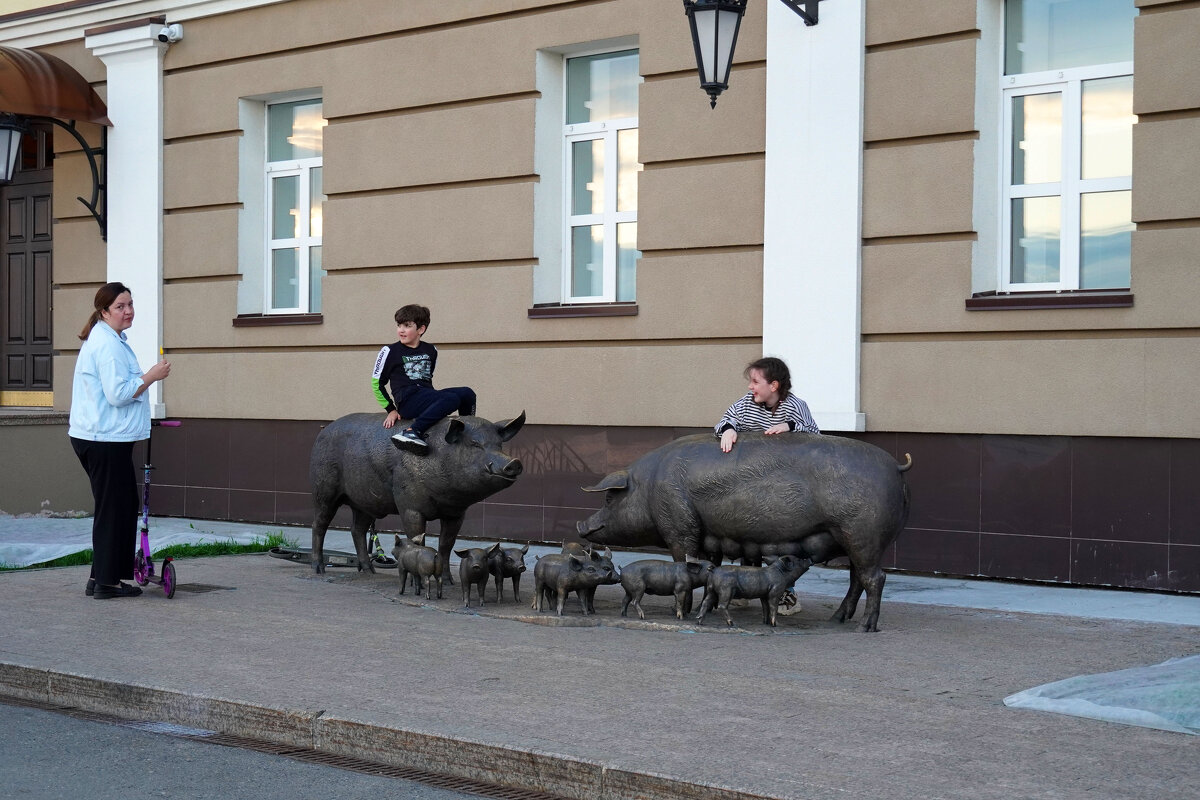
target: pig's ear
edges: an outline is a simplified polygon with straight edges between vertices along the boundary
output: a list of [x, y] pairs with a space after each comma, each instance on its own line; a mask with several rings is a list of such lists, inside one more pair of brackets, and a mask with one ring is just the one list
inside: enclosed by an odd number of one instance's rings
[[522, 554], [523, 555], [527, 554], [530, 547], [528, 543], [523, 546], [520, 550]]
[[470, 554], [470, 549], [453, 550], [453, 552], [461, 558], [467, 558]]
[[597, 484], [591, 487], [583, 487], [582, 491], [589, 492], [597, 492], [611, 490], [609, 489], [623, 490], [628, 488], [628, 470], [619, 470], [608, 475]]
[[418, 545], [424, 545], [425, 538], [426, 534], [424, 533], [414, 537], [410, 537], [413, 542]]
[[501, 422], [496, 424], [498, 433], [502, 441], [507, 441], [513, 438], [519, 431], [526, 421], [526, 414], [524, 409], [517, 418], [510, 420]]
[[450, 418], [445, 438], [446, 443], [455, 444], [460, 442], [465, 429], [465, 425], [459, 418]]
[[395, 542], [394, 547], [398, 547], [397, 548], [401, 546], [401, 538], [398, 534], [396, 535], [395, 536]]
[[494, 554], [499, 553], [502, 545], [498, 542], [490, 548], [488, 549], [487, 554], [489, 557]]

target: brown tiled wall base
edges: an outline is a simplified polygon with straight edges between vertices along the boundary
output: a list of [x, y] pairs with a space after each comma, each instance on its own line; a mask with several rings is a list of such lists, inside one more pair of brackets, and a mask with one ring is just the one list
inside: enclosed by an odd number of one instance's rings
[[[900, 460], [911, 452], [915, 465], [906, 475], [914, 498], [907, 528], [889, 554], [884, 567], [908, 571], [1200, 593], [1200, 459], [1200, 440], [873, 432], [853, 435], [887, 450]], [[300, 525], [312, 522], [307, 459], [323, 422], [190, 419], [180, 428], [155, 428], [153, 512], [162, 515]], [[507, 448], [525, 464], [525, 472], [513, 487], [469, 509], [463, 538], [560, 542], [574, 537], [575, 523], [591, 514], [603, 497], [580, 489], [677, 436], [698, 432], [690, 428], [616, 428], [526, 425]], [[334, 526], [349, 527], [349, 513], [343, 508]], [[389, 516], [379, 527], [396, 531], [399, 518]]]

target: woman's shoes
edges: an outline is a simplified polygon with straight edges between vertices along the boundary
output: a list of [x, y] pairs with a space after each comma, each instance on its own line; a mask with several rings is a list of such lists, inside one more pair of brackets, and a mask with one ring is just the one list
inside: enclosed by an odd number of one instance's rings
[[110, 586], [95, 584], [92, 590], [94, 599], [107, 599], [123, 597], [135, 597], [142, 594], [142, 589], [138, 587], [123, 583], [114, 586]]

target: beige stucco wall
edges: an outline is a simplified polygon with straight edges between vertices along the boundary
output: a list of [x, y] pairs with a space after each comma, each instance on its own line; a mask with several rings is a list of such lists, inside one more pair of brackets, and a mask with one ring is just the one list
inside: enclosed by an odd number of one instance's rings
[[972, 268], [995, 271], [997, 254], [980, 246], [995, 219], [979, 213], [978, 194], [997, 191], [986, 169], [994, 122], [979, 113], [977, 75], [988, 75], [980, 49], [997, 17], [998, 1], [889, 2], [873, 0], [868, 6], [863, 213], [862, 308], [862, 402], [871, 430], [1190, 437], [1200, 435], [1200, 410], [1190, 400], [1200, 368], [1196, 346], [1200, 317], [1193, 302], [1200, 213], [1200, 129], [1195, 118], [1200, 102], [1189, 45], [1200, 33], [1200, 11], [1191, 4], [1139, 2], [1144, 11], [1135, 24], [1135, 53], [1134, 210], [1132, 308], [1019, 311], [966, 311], [965, 302], [972, 294]]
[[[300, 0], [186, 23], [187, 37], [165, 53], [164, 345], [175, 367], [162, 392], [169, 414], [194, 417], [328, 418], [375, 407], [367, 381], [376, 350], [396, 334], [391, 316], [397, 306], [413, 301], [432, 307], [433, 323], [427, 338], [440, 347], [438, 385], [472, 384], [480, 394], [480, 413], [508, 417], [526, 408], [531, 422], [606, 425], [709, 425], [742, 390], [741, 366], [761, 353], [765, 12], [747, 14], [737, 50], [736, 86], [717, 112], [710, 111], [697, 82], [684, 11], [677, 5], [642, 0], [440, 3]], [[535, 196], [542, 178], [535, 168], [536, 52], [607, 39], [636, 40], [643, 76], [640, 117], [639, 245], [643, 252], [637, 283], [637, 316], [532, 319]], [[322, 325], [234, 327], [240, 271], [259, 267], [239, 263], [239, 99], [315, 89], [324, 98], [324, 266]], [[103, 274], [103, 251], [72, 221], [61, 243], [60, 256], [78, 262], [99, 251], [99, 272], [65, 264], [56, 300], [59, 386], [68, 376], [75, 346], [72, 331]], [[696, 202], [707, 193], [728, 212], [723, 222]], [[74, 55], [92, 79], [103, 79], [89, 56]]]

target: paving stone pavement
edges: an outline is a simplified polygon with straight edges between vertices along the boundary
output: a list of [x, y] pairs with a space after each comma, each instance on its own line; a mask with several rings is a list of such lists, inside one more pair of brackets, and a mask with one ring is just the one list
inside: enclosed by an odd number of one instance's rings
[[573, 596], [563, 617], [532, 611], [532, 568], [522, 583], [521, 602], [495, 603], [491, 584], [486, 606], [463, 609], [460, 587], [446, 587], [442, 601], [399, 595], [397, 573], [334, 568], [317, 577], [308, 566], [257, 554], [177, 561], [179, 588], [170, 601], [152, 584], [140, 598], [96, 601], [83, 595], [87, 567], [0, 572], [5, 621], [0, 647], [0, 694], [304, 746], [576, 798], [766, 797], [823, 800], [853, 796], [943, 798], [1193, 798], [1196, 784], [1197, 737], [1002, 706], [1003, 696], [1073, 675], [1151, 664], [1198, 652], [1200, 626], [1029, 613], [901, 602], [885, 591], [879, 634], [865, 634], [827, 621], [840, 597], [799, 591], [803, 612], [782, 618], [776, 631], [761, 625], [758, 604], [735, 610], [735, 629], [714, 616], [702, 627], [674, 620], [670, 598], [646, 598], [647, 621], [620, 618], [621, 587], [600, 587], [595, 616], [583, 617]]

